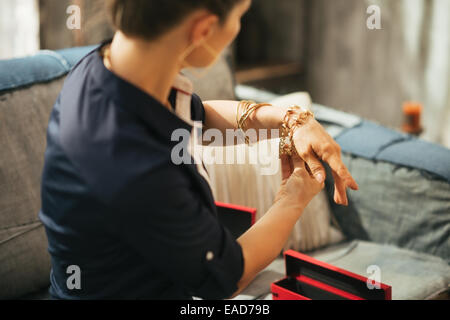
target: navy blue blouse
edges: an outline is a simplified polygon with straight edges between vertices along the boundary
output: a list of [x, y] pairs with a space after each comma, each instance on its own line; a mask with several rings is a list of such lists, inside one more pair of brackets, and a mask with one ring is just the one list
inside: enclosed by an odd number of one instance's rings
[[[191, 131], [193, 126], [144, 92], [105, 68], [97, 48], [85, 57], [69, 74], [51, 114], [47, 138], [48, 142], [42, 179], [42, 207], [39, 216], [46, 228], [52, 265], [50, 294], [57, 299], [190, 299], [194, 296], [209, 299], [228, 298], [237, 288], [237, 283], [242, 276], [244, 264], [241, 247], [226, 228], [219, 223], [212, 193], [208, 183], [195, 163], [176, 165], [171, 159], [172, 148], [180, 142], [171, 140], [173, 130], [181, 128]], [[199, 97], [174, 86], [169, 99], [176, 112], [180, 95], [188, 95], [191, 119], [204, 122], [205, 112]], [[79, 276], [79, 287], [73, 285], [74, 276]], [[76, 266], [80, 272], [76, 275], [72, 266]]]

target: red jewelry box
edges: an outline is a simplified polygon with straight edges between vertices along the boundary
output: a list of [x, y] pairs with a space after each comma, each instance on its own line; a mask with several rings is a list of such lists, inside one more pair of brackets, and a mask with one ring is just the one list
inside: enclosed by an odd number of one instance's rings
[[285, 278], [271, 285], [271, 291], [273, 296], [273, 300], [392, 300], [392, 287], [385, 284], [369, 281], [374, 285], [374, 289], [369, 289], [367, 284], [368, 278], [347, 271], [317, 260], [308, 256], [292, 250], [284, 252], [286, 271]]
[[219, 202], [214, 202], [217, 208], [218, 216], [219, 221], [229, 230], [235, 239], [237, 239], [244, 233], [254, 225], [256, 218], [257, 209], [242, 206], [223, 203]]

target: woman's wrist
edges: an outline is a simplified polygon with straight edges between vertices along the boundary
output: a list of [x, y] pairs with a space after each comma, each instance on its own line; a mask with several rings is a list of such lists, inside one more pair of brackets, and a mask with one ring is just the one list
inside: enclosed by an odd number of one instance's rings
[[[274, 106], [270, 104], [257, 104], [251, 101], [242, 101], [238, 104], [236, 116], [237, 128], [245, 132], [249, 129], [256, 130], [257, 138], [260, 141], [259, 130], [266, 130], [265, 138], [271, 139], [274, 138], [280, 138], [280, 156], [286, 154], [290, 156], [296, 152], [293, 140], [294, 133], [298, 127], [305, 125], [314, 115], [309, 111], [298, 106], [284, 107]], [[251, 142], [246, 135], [246, 143]], [[276, 133], [272, 132], [276, 129]]]
[[271, 130], [272, 129], [281, 129], [284, 117], [288, 109], [289, 108], [274, 106], [272, 105], [261, 108], [254, 113], [250, 120], [251, 122], [251, 126], [257, 128], [263, 128]]
[[283, 207], [283, 210], [286, 211], [301, 212], [305, 209], [308, 204], [305, 200], [297, 196], [294, 196], [287, 193], [283, 191], [283, 184], [278, 192], [274, 201], [274, 206], [278, 206]]
[[[242, 101], [237, 104], [236, 121], [236, 127], [246, 133], [248, 130], [255, 130], [259, 141], [260, 130], [266, 130], [264, 137], [270, 139], [275, 138], [280, 136], [283, 119], [284, 116], [288, 110], [288, 108], [274, 106], [268, 103], [258, 104], [252, 101]], [[249, 139], [245, 141], [249, 144]], [[276, 133], [272, 132], [277, 129]]]
[[[288, 112], [293, 107], [283, 107], [279, 106], [269, 105], [270, 106], [265, 106], [257, 110], [249, 117], [248, 122], [248, 128], [261, 129], [269, 129], [267, 130], [276, 129], [281, 130], [285, 119]], [[307, 112], [307, 110], [299, 107], [298, 113], [302, 113]], [[293, 120], [292, 118], [289, 120]]]

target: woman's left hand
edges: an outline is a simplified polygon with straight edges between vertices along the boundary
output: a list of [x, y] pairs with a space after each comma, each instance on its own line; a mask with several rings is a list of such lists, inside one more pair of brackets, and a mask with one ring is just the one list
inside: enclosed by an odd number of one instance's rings
[[310, 118], [305, 124], [295, 129], [293, 138], [297, 152], [301, 158], [305, 161], [310, 170], [313, 175], [320, 183], [324, 181], [326, 176], [325, 170], [321, 162], [321, 160], [329, 164], [335, 183], [334, 201], [338, 204], [344, 205], [348, 205], [348, 201], [346, 191], [347, 187], [357, 191], [359, 187], [342, 161], [341, 156], [341, 148], [337, 143], [326, 131], [315, 118]]

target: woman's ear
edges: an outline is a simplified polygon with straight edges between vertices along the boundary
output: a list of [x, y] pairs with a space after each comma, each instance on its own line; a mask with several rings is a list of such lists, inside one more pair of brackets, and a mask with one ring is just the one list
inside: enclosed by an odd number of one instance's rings
[[203, 42], [214, 34], [215, 30], [218, 26], [219, 20], [218, 16], [210, 13], [206, 12], [194, 19], [192, 26], [190, 39], [191, 43], [200, 45]]

